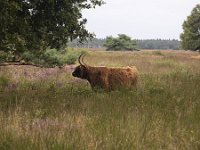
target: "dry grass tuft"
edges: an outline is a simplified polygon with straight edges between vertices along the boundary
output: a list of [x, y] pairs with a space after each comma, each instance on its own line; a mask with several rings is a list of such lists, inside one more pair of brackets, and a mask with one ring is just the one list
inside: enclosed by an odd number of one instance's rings
[[200, 60], [200, 55], [196, 56], [192, 56], [191, 58], [195, 59]]

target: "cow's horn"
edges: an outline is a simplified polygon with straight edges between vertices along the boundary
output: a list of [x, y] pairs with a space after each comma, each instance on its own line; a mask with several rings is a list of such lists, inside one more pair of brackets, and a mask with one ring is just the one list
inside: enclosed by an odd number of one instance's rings
[[81, 54], [79, 57], [78, 62], [79, 60], [79, 64], [84, 66], [85, 65], [86, 65], [83, 60], [83, 59], [85, 55], [86, 54]]

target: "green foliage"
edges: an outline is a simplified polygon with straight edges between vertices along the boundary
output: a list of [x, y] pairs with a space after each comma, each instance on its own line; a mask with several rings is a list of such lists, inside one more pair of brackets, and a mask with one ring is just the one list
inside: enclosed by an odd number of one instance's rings
[[5, 62], [7, 58], [7, 54], [5, 52], [1, 51], [0, 52], [0, 63]]
[[74, 64], [78, 58], [80, 54], [80, 52], [73, 52], [73, 50], [68, 50], [67, 53], [68, 53], [66, 57], [65, 58], [67, 64]]
[[8, 86], [10, 82], [10, 80], [7, 76], [3, 75], [0, 75], [0, 88], [4, 88]]
[[38, 64], [39, 60], [39, 56], [38, 58], [37, 53], [33, 53], [30, 51], [25, 51], [21, 56], [24, 61], [29, 62], [37, 62]]
[[181, 35], [182, 44], [182, 48], [188, 50], [200, 50], [200, 4], [198, 4], [192, 11], [190, 16], [187, 17], [186, 21], [184, 21], [183, 26], [183, 31], [184, 31]]
[[66, 64], [74, 64], [82, 52], [82, 51], [76, 49], [72, 49], [68, 48], [62, 51], [59, 51], [55, 49], [50, 49], [46, 50], [43, 56], [43, 58], [45, 62], [45, 63], [59, 66]]
[[61, 60], [62, 62], [61, 58], [62, 60], [62, 56], [61, 52], [59, 52], [55, 49], [48, 49], [44, 52], [43, 57], [46, 63], [56, 65], [61, 65]]
[[19, 57], [13, 54], [13, 52], [9, 52], [1, 51], [0, 49], [0, 63], [2, 63], [6, 61], [12, 61], [17, 59], [18, 61]]
[[131, 51], [136, 50], [136, 41], [131, 39], [130, 37], [124, 34], [119, 34], [117, 38], [110, 37], [112, 36], [106, 38], [106, 42], [105, 42], [104, 46], [108, 48], [107, 49], [108, 51], [113, 50], [118, 51], [122, 50], [127, 51], [125, 50]]
[[43, 52], [45, 53], [40, 54], [40, 55], [36, 53], [33, 53], [29, 51], [24, 52], [22, 55], [22, 59], [26, 62], [32, 62], [36, 64], [39, 64], [47, 66], [61, 66], [67, 64], [74, 64], [80, 55], [83, 51], [78, 49], [73, 49], [67, 48], [63, 50], [52, 49], [48, 49]]
[[104, 1], [100, 0], [81, 0], [83, 1], [76, 0], [72, 1], [64, 0], [59, 1], [51, 0], [40, 1], [36, 0], [29, 0], [15, 1], [1, 0], [0, 3], [0, 41], [0, 50], [7, 52], [11, 52], [16, 55], [19, 55], [24, 52], [28, 50], [33, 52], [37, 51], [44, 50], [48, 47], [52, 48], [60, 48], [66, 44], [68, 40], [78, 38], [82, 40], [93, 35], [85, 29], [86, 19], [82, 18], [82, 9], [88, 9], [93, 8], [98, 5], [102, 5]]

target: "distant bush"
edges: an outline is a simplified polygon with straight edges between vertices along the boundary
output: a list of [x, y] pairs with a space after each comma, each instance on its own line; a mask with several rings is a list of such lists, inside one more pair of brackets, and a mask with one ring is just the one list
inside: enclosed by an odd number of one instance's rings
[[63, 50], [52, 49], [48, 49], [41, 54], [33, 53], [29, 52], [29, 51], [22, 54], [22, 57], [25, 62], [32, 62], [36, 64], [39, 64], [47, 66], [61, 66], [67, 64], [74, 64], [78, 58], [79, 56], [83, 51], [83, 50], [68, 48], [67, 48]]
[[104, 45], [107, 49], [105, 50], [111, 51], [109, 50], [120, 51], [130, 51], [137, 50], [136, 45], [136, 41], [131, 39], [130, 37], [124, 34], [119, 34], [117, 38], [109, 37], [106, 38], [106, 41]]
[[153, 51], [152, 54], [155, 55], [163, 56], [164, 54], [160, 51]]

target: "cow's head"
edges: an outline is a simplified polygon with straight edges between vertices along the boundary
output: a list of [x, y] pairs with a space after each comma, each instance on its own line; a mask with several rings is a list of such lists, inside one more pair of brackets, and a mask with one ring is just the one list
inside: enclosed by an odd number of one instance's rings
[[76, 67], [74, 71], [72, 73], [73, 76], [76, 77], [84, 79], [87, 79], [88, 75], [88, 71], [87, 66], [83, 61], [83, 59], [85, 55], [83, 54], [80, 55], [78, 60], [80, 65]]

